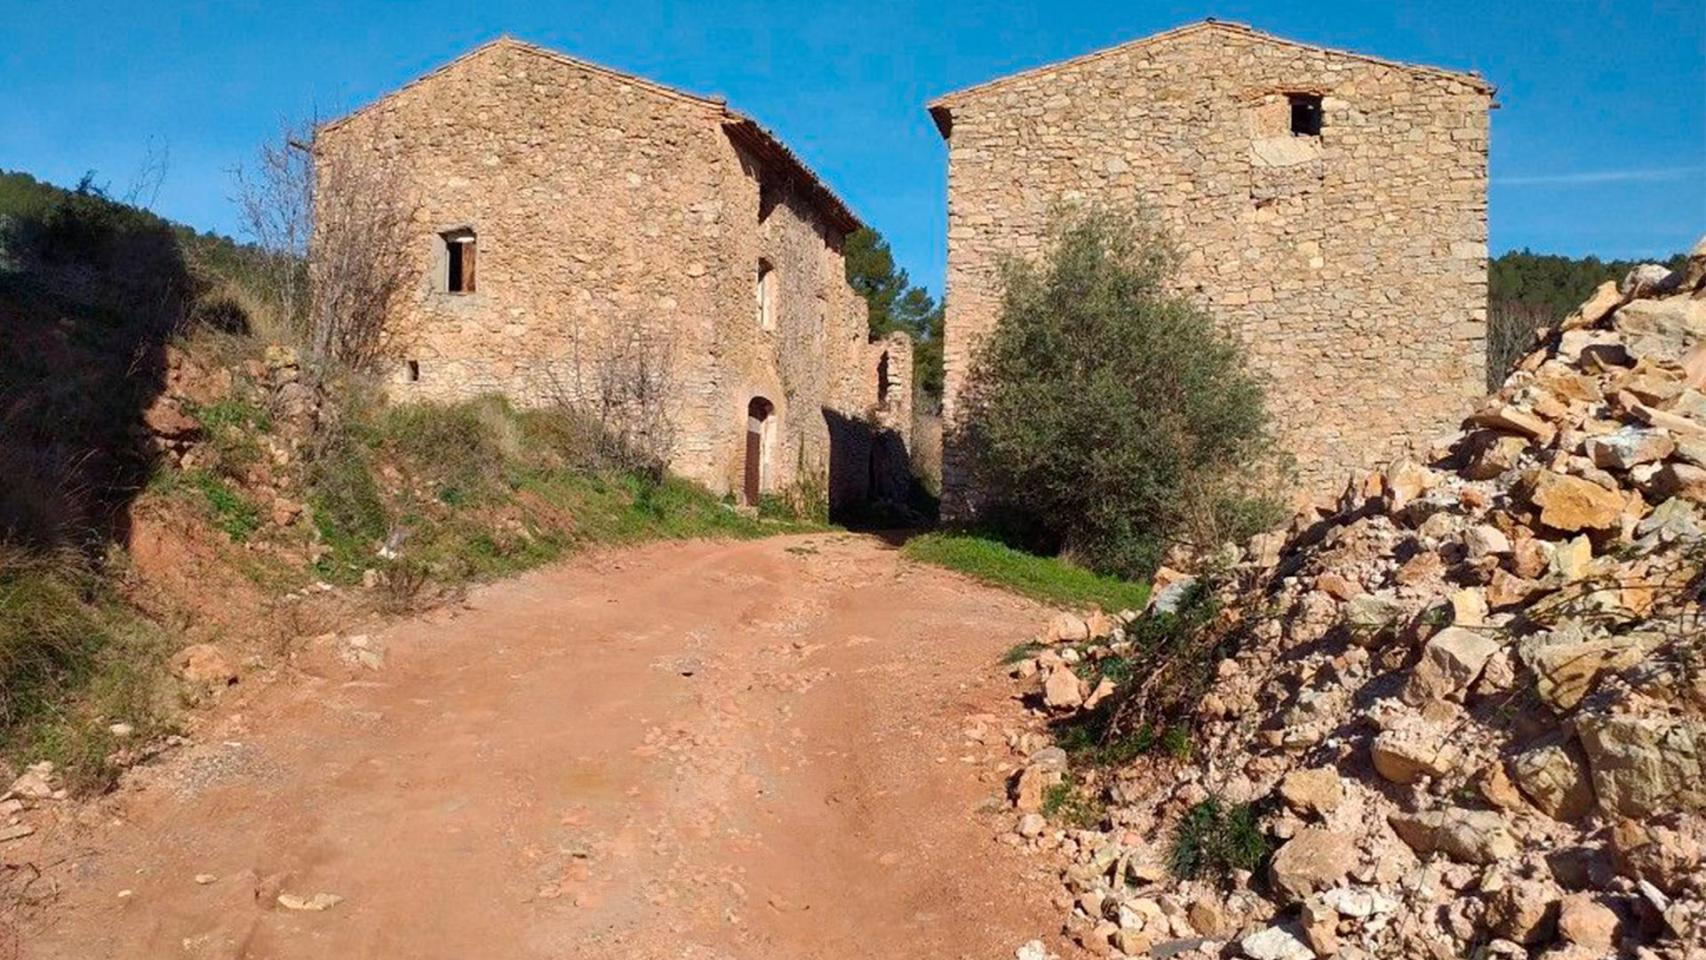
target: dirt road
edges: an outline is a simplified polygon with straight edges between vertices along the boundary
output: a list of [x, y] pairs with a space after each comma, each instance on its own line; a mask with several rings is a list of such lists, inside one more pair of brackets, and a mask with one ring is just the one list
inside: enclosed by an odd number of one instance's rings
[[[1040, 868], [995, 841], [985, 804], [1001, 792], [991, 759], [1002, 750], [996, 721], [987, 748], [965, 738], [970, 716], [1014, 714], [993, 666], [1001, 652], [1036, 629], [1036, 607], [940, 571], [913, 565], [877, 539], [830, 534], [743, 543], [664, 544], [588, 558], [475, 591], [464, 606], [398, 624], [374, 636], [386, 662], [375, 671], [323, 656], [223, 715], [200, 741], [110, 801], [111, 819], [74, 837], [68, 888], [23, 930], [25, 958], [625, 958], [1010, 958], [1016, 945], [1053, 927]], [[285, 909], [278, 894], [342, 898], [323, 911]]]

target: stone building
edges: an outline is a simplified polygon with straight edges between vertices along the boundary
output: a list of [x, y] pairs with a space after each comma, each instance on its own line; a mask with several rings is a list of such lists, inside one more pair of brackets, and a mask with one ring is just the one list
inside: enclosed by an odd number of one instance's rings
[[[977, 344], [997, 320], [999, 263], [1042, 253], [1050, 211], [1061, 204], [1136, 203], [1161, 218], [1183, 253], [1180, 284], [1247, 343], [1252, 361], [1270, 381], [1271, 406], [1305, 483], [1318, 491], [1341, 483], [1345, 475], [1449, 430], [1483, 390], [1485, 353], [1487, 143], [1492, 87], [1478, 76], [1303, 45], [1230, 23], [1207, 21], [945, 95], [928, 107], [950, 150], [944, 415], [953, 425]], [[944, 487], [949, 509], [964, 509], [968, 492], [965, 450], [945, 450]]]
[[888, 342], [868, 343], [865, 303], [844, 279], [843, 240], [861, 221], [786, 145], [720, 99], [697, 96], [506, 37], [482, 46], [317, 132], [317, 162], [371, 164], [406, 184], [419, 234], [412, 254], [417, 278], [387, 324], [399, 357], [389, 387], [396, 400], [452, 400], [496, 391], [525, 406], [564, 402], [604, 410], [663, 448], [673, 471], [748, 501], [769, 493], [805, 492], [843, 504], [866, 495], [872, 474], [859, 449], [885, 404], [897, 402], [888, 381], [910, 382], [910, 351]]

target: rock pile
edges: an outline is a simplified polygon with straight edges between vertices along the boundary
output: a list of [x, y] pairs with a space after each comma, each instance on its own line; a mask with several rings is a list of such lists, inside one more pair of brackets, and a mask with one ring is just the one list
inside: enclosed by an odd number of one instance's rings
[[[1063, 853], [1067, 934], [1106, 956], [1242, 956], [1258, 960], [1384, 957], [1706, 957], [1706, 426], [1706, 240], [1680, 272], [1643, 266], [1619, 284], [1608, 282], [1554, 330], [1455, 435], [1421, 456], [1361, 478], [1333, 505], [1239, 551], [1218, 579], [1221, 637], [1236, 637], [1235, 653], [1209, 662], [1216, 678], [1188, 718], [1188, 761], [1151, 756], [1113, 769], [1078, 769], [1039, 732], [1018, 737], [1013, 795], [1020, 814], [1044, 813], [1051, 790], [1078, 783], [1110, 804], [1093, 830], [1054, 822], [1018, 842]], [[1090, 623], [1069, 615], [1048, 627], [1043, 651], [1015, 666], [1039, 710], [1056, 718], [1080, 716], [1120, 690], [1081, 665], [1127, 654], [1134, 613]], [[1271, 851], [1255, 867], [1179, 881], [1165, 867], [1183, 815], [1207, 799], [1252, 810]], [[1178, 601], [1180, 577], [1158, 586], [1151, 605]]]

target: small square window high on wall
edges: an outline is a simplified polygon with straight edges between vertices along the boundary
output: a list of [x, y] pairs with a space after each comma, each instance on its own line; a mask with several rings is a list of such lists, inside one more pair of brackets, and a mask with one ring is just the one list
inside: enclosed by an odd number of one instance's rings
[[1304, 136], [1320, 136], [1322, 129], [1323, 116], [1321, 95], [1295, 93], [1286, 95], [1290, 105], [1290, 128], [1293, 135]]
[[477, 248], [476, 235], [472, 229], [459, 229], [441, 233], [440, 237], [443, 247], [442, 291], [450, 293], [471, 293], [476, 291], [476, 260]]

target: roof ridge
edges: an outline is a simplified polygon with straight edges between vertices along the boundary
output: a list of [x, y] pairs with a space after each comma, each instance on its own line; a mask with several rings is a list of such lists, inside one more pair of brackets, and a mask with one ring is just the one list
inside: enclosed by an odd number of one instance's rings
[[1490, 92], [1495, 88], [1476, 71], [1460, 71], [1428, 65], [1403, 62], [1345, 49], [1298, 41], [1257, 29], [1247, 24], [1213, 18], [1206, 18], [1065, 59], [1032, 67], [939, 95], [926, 103], [929, 110], [951, 107], [954, 101], [983, 92], [1021, 78], [1030, 77], [1128, 52], [1151, 43], [1175, 38], [1206, 29], [1226, 30], [1293, 47], [1342, 55], [1403, 70], [1472, 82]]

